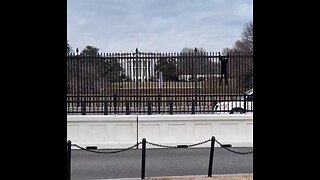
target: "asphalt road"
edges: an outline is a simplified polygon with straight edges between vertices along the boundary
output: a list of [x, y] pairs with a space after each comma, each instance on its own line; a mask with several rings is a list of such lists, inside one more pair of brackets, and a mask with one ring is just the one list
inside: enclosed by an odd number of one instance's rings
[[[141, 149], [134, 149], [114, 154], [100, 154], [89, 152], [82, 150], [72, 150], [71, 161], [71, 180], [103, 179], [124, 178], [137, 178], [141, 177]], [[168, 149], [158, 148], [160, 149], [146, 149], [146, 162], [145, 177], [175, 176], [198, 175], [208, 175], [208, 169], [210, 148]], [[213, 174], [232, 174], [253, 173], [253, 153], [244, 155], [231, 152], [217, 146], [214, 151]], [[248, 152], [253, 150], [253, 148], [230, 148], [233, 150], [240, 152]]]

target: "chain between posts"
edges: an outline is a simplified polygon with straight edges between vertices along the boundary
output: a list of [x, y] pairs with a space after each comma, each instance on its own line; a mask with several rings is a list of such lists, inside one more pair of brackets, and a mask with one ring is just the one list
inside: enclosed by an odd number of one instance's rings
[[138, 145], [142, 143], [143, 142], [138, 142], [140, 143], [137, 143], [134, 145], [127, 148], [113, 151], [102, 151], [87, 149], [76, 144], [72, 144], [71, 146], [73, 146], [85, 151], [96, 153], [101, 154], [113, 154], [123, 152], [134, 148], [138, 146], [140, 146]]
[[[147, 141], [148, 144], [159, 147], [168, 148], [181, 148], [179, 145], [175, 146], [171, 146], [159, 144]], [[194, 144], [182, 146], [182, 147], [189, 148], [187, 147], [192, 147], [207, 143], [208, 142], [212, 140], [210, 139]]]
[[207, 143], [207, 142], [211, 141], [211, 139], [207, 139], [209, 140], [206, 140], [202, 142], [190, 145], [188, 145], [188, 147], [192, 147], [196, 146]]
[[253, 151], [245, 152], [239, 152], [232, 150], [227, 147], [223, 146], [223, 144], [216, 140], [215, 140], [221, 147], [229, 151], [237, 154], [241, 154], [244, 155], [253, 153]]
[[[85, 151], [102, 154], [113, 154], [123, 152], [134, 148], [139, 146], [143, 142], [140, 142], [136, 144], [127, 148], [113, 151], [94, 150], [88, 149], [87, 149], [76, 144], [71, 144], [71, 146], [73, 146]], [[212, 140], [210, 139], [197, 143], [189, 145], [182, 145], [172, 146], [155, 143], [147, 141], [145, 142], [148, 143], [150, 145], [159, 147], [164, 148], [172, 149], [176, 148], [180, 148], [182, 147], [186, 148], [198, 146], [202, 144], [204, 144]], [[219, 141], [215, 139], [215, 143], [216, 142], [223, 148], [229, 151], [237, 154], [241, 154], [244, 155], [253, 153], [253, 151], [245, 152], [238, 152], [234, 150], [230, 149], [227, 147], [223, 146], [223, 144], [219, 142]]]
[[168, 148], [177, 148], [177, 146], [173, 146], [163, 145], [155, 143], [154, 143], [147, 141], [145, 142], [149, 144], [150, 144], [150, 145], [159, 147]]
[[[253, 151], [245, 152], [238, 152], [234, 150], [230, 149], [226, 147], [221, 143], [215, 139], [215, 143], [216, 142], [223, 148], [231, 152], [238, 154], [243, 154], [241, 155], [249, 154], [253, 153]], [[180, 145], [174, 146], [164, 145], [151, 142], [147, 141], [146, 143], [150, 144], [150, 145], [159, 147], [172, 149], [175, 148], [182, 148], [178, 146]], [[194, 147], [199, 145], [204, 144], [212, 140], [210, 139], [197, 143], [193, 144], [184, 146], [185, 148]]]

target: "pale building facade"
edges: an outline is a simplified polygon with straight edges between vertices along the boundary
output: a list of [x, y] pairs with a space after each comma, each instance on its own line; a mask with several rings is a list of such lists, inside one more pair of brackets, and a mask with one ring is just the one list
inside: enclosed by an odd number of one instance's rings
[[143, 82], [149, 81], [149, 79], [156, 76], [155, 67], [155, 61], [151, 59], [139, 58], [138, 60], [136, 59], [126, 59], [126, 60], [122, 62], [122, 66], [124, 69], [125, 75], [129, 78], [134, 82], [137, 80]]

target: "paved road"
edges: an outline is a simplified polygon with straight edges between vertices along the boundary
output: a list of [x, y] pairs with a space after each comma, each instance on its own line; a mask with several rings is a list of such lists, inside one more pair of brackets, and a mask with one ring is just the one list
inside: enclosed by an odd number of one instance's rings
[[[71, 167], [71, 180], [98, 179], [125, 178], [133, 178], [141, 176], [141, 150], [134, 149], [115, 154], [100, 154], [88, 152], [81, 150], [72, 150]], [[208, 169], [210, 148], [169, 149], [163, 149], [146, 149], [146, 177], [173, 176], [200, 175], [208, 175]], [[214, 161], [213, 174], [228, 174], [253, 173], [253, 154], [245, 154], [247, 155], [236, 154], [219, 147], [216, 147], [214, 153]], [[253, 148], [232, 148], [232, 150], [243, 152], [253, 151]]]

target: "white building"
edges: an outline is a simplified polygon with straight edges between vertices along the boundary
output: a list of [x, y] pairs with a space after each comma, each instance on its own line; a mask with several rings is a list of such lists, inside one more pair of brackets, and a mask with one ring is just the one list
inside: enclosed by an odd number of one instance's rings
[[138, 60], [134, 59], [126, 59], [126, 60], [122, 62], [122, 67], [124, 68], [125, 74], [128, 77], [134, 82], [137, 80], [142, 82], [146, 82], [147, 81], [151, 78], [155, 76], [156, 76], [155, 67], [155, 61], [154, 59], [138, 58]]

